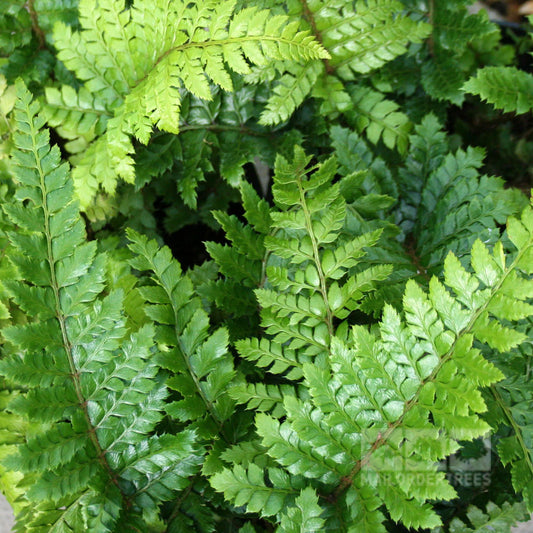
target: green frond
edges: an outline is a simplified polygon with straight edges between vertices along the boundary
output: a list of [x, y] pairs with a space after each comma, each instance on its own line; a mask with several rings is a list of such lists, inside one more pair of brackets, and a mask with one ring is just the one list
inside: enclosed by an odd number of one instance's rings
[[234, 88], [229, 72], [247, 73], [250, 65], [262, 65], [272, 60], [308, 61], [327, 57], [327, 52], [305, 31], [300, 31], [297, 24], [282, 16], [271, 17], [268, 11], [249, 7], [234, 13], [235, 1], [194, 5], [178, 0], [169, 4], [160, 1], [157, 6], [138, 0], [127, 10], [123, 0], [114, 0], [104, 6], [92, 0], [83, 0], [80, 4], [80, 32], [73, 31], [63, 23], [55, 26], [54, 37], [59, 59], [83, 81], [87, 90], [94, 96], [98, 107], [114, 111], [114, 118], [108, 120], [105, 133], [87, 151], [73, 172], [82, 206], [88, 205], [100, 184], [109, 194], [114, 192], [119, 177], [128, 182], [134, 181], [132, 136], [145, 145], [149, 140], [154, 126], [163, 131], [178, 133], [183, 89], [200, 99], [211, 100], [212, 96], [209, 80], [226, 91]]
[[453, 54], [463, 52], [471, 41], [482, 37], [495, 31], [494, 26], [490, 21], [486, 12], [482, 10], [475, 14], [468, 14], [466, 7], [450, 4], [448, 5], [439, 3], [434, 6], [434, 11], [432, 15], [433, 29], [433, 38], [442, 48], [449, 51]]
[[145, 311], [147, 316], [159, 324], [156, 338], [167, 347], [159, 359], [159, 364], [174, 374], [167, 382], [167, 386], [178, 393], [182, 398], [169, 404], [166, 409], [171, 416], [183, 422], [191, 421], [209, 433], [220, 430], [222, 425], [233, 413], [233, 402], [227, 394], [227, 389], [235, 376], [232, 359], [227, 350], [228, 334], [223, 327], [209, 334], [209, 317], [203, 309], [199, 298], [193, 296], [193, 286], [189, 278], [183, 275], [179, 263], [173, 259], [170, 250], [165, 247], [160, 249], [157, 243], [129, 229], [130, 249], [136, 256], [129, 262], [136, 270], [152, 272], [154, 284], [142, 286], [139, 291], [149, 304]]
[[279, 469], [270, 469], [266, 471], [269, 481], [269, 485], [265, 485], [265, 472], [253, 463], [247, 469], [237, 464], [232, 471], [228, 469], [214, 475], [211, 479], [211, 483], [215, 490], [223, 493], [228, 500], [232, 501], [235, 506], [245, 505], [248, 512], [256, 512], [265, 517], [276, 515], [294, 501], [302, 484], [301, 479], [289, 476], [286, 472]]
[[[495, 245], [492, 252], [478, 239], [472, 249], [470, 274], [452, 253], [445, 262], [444, 282], [432, 278], [427, 295], [414, 281], [407, 282], [403, 302], [403, 314], [386, 305], [378, 331], [370, 332], [365, 326], [355, 326], [344, 340], [337, 335], [324, 338], [323, 355], [301, 366], [302, 375], [293, 375], [311, 396], [284, 395], [282, 420], [265, 413], [256, 414], [256, 430], [268, 455], [291, 474], [316, 480], [326, 485], [336, 498], [348, 497], [347, 487], [360, 491], [363, 484], [371, 485], [393, 519], [413, 527], [437, 527], [441, 522], [428, 502], [437, 498], [454, 499], [455, 492], [442, 472], [437, 471], [436, 463], [458, 450], [460, 440], [472, 440], [485, 434], [490, 426], [479, 417], [488, 409], [479, 388], [492, 385], [504, 377], [496, 367], [485, 359], [473, 343], [474, 339], [505, 351], [526, 339], [508, 325], [533, 315], [533, 307], [528, 304], [531, 281], [521, 273], [531, 265], [533, 211], [527, 207], [520, 220], [511, 218], [508, 224], [509, 237], [519, 251], [506, 258], [501, 243]], [[304, 301], [302, 282], [283, 283], [286, 270], [278, 270], [272, 281], [274, 289], [257, 291], [267, 329], [278, 341], [270, 344], [255, 339], [241, 342], [242, 355], [257, 361], [258, 366], [277, 365], [280, 357], [273, 348], [278, 342], [301, 352], [304, 316], [309, 339], [327, 316], [321, 315], [311, 323], [309, 309], [301, 305]], [[275, 178], [274, 199], [288, 207], [297, 204], [297, 195], [284, 193], [283, 185], [291, 183], [308, 161], [301, 152], [295, 155], [295, 168], [283, 161], [279, 164]], [[306, 182], [295, 181], [301, 191], [319, 194], [329, 172], [318, 172]], [[291, 210], [284, 232], [301, 231], [302, 226]], [[516, 307], [512, 307], [511, 286], [523, 290]], [[262, 411], [261, 402], [250, 388], [247, 392], [249, 400]], [[429, 482], [414, 484], [414, 476], [422, 472]], [[312, 209], [306, 208], [305, 196], [301, 196], [302, 207], [311, 221]], [[224, 469], [220, 479], [235, 475], [228, 469]], [[277, 371], [291, 368], [290, 362], [283, 362]], [[247, 389], [242, 386], [234, 392], [240, 396]]]
[[485, 154], [482, 150], [469, 147], [464, 152], [461, 148], [455, 152], [444, 155], [448, 148], [448, 142], [434, 117], [430, 115], [423, 120], [410, 138], [412, 146], [407, 158], [405, 167], [399, 170], [399, 180], [401, 185], [400, 210], [397, 221], [408, 237], [412, 233], [417, 257], [429, 273], [439, 273], [447, 253], [451, 249], [465, 265], [474, 241], [479, 238], [488, 243], [495, 243], [500, 235], [499, 226], [521, 209], [524, 199], [514, 191], [504, 189], [503, 179], [479, 174]]
[[[4, 337], [11, 347], [0, 363], [0, 371], [5, 378], [28, 389], [13, 397], [9, 410], [35, 422], [47, 422], [29, 434], [5, 460], [6, 468], [24, 473], [23, 483], [32, 485], [25, 493], [21, 521], [32, 531], [79, 531], [91, 524], [99, 531], [113, 531], [122, 509], [138, 496], [135, 489], [126, 490], [123, 484], [132, 481], [130, 471], [149, 474], [153, 484], [149, 489], [139, 481], [140, 498], [154, 493], [158, 501], [171, 499], [197, 467], [202, 453], [192, 449], [193, 434], [186, 443], [173, 443], [172, 451], [159, 445], [161, 438], [151, 435], [163, 416], [164, 402], [168, 393], [159, 376], [160, 369], [153, 356], [154, 328], [148, 323], [131, 335], [126, 328], [122, 310], [123, 295], [119, 290], [103, 296], [105, 273], [105, 256], [96, 254], [96, 245], [85, 242], [85, 233], [66, 164], [61, 164], [58, 147], [50, 148], [48, 131], [40, 129], [44, 123], [37, 104], [23, 85], [18, 83], [15, 116], [18, 130], [14, 137], [13, 170], [17, 185], [16, 195], [22, 205], [6, 207], [6, 211], [20, 230], [10, 236], [13, 262], [22, 276], [6, 283], [8, 294], [30, 320], [4, 328]], [[173, 464], [177, 456], [186, 464], [194, 465], [180, 473], [171, 470], [159, 480], [148, 468], [135, 466], [147, 464], [155, 453], [155, 465], [166, 461]], [[27, 370], [38, 371], [32, 380], [23, 378]], [[98, 488], [107, 485], [111, 487], [108, 496]]]
[[290, 385], [258, 384], [249, 383], [247, 384], [238, 384], [231, 388], [229, 392], [230, 396], [235, 400], [237, 404], [246, 404], [248, 409], [252, 409], [258, 412], [271, 412], [274, 417], [279, 417], [284, 414], [283, 401], [284, 398], [295, 394], [294, 388]]
[[[331, 54], [331, 65], [343, 79], [353, 79], [353, 73], [367, 73], [382, 66], [387, 62], [406, 52], [408, 42], [420, 42], [430, 34], [430, 26], [425, 23], [417, 22], [410, 18], [400, 14], [403, 9], [403, 5], [395, 0], [357, 0], [354, 12], [347, 6], [343, 8], [334, 20], [324, 17], [324, 22], [318, 21], [317, 28], [321, 33], [324, 46]], [[393, 40], [385, 36], [394, 35]]]
[[126, 467], [120, 471], [121, 479], [132, 485], [135, 496], [135, 500], [139, 507], [148, 511], [156, 511], [160, 502], [169, 501], [174, 497], [176, 492], [185, 488], [190, 484], [189, 478], [197, 473], [203, 459], [203, 451], [196, 446], [197, 435], [190, 431], [183, 431], [176, 435], [164, 435], [155, 437], [147, 442], [140, 442], [135, 446], [129, 446], [124, 455], [129, 459]]
[[[518, 503], [510, 504], [506, 501], [500, 507], [490, 501], [487, 505], [486, 513], [477, 507], [471, 506], [467, 511], [468, 522], [464, 523], [459, 518], [454, 518], [451, 522], [449, 531], [452, 533], [483, 533], [487, 531], [500, 531], [503, 533], [511, 533], [511, 528], [516, 525], [517, 521], [523, 521], [527, 520], [527, 515], [523, 503]], [[438, 533], [444, 530], [439, 528], [435, 530]]]
[[278, 533], [310, 533], [321, 530], [324, 526], [324, 520], [320, 517], [322, 510], [318, 503], [318, 498], [315, 492], [311, 487], [308, 487], [301, 491], [300, 495], [296, 498], [294, 506], [290, 507], [281, 515], [280, 524], [277, 530]]
[[[106, 122], [113, 115], [83, 86], [78, 92], [70, 86], [64, 84], [60, 89], [49, 87], [45, 89], [46, 102], [43, 112], [49, 125], [55, 128], [62, 137], [70, 140], [66, 147], [69, 152], [74, 153], [82, 151], [90, 141], [105, 131]], [[75, 142], [80, 136], [84, 140]]]
[[310, 359], [304, 354], [299, 354], [297, 351], [285, 348], [276, 343], [272, 343], [267, 339], [246, 339], [237, 342], [236, 347], [240, 355], [246, 359], [254, 362], [257, 367], [264, 368], [273, 374], [284, 374], [288, 379], [296, 380], [302, 376], [302, 363]]
[[520, 114], [529, 112], [533, 107], [533, 76], [527, 72], [519, 70], [514, 67], [507, 67], [500, 66], [496, 67], [485, 67], [477, 71], [476, 76], [469, 79], [463, 86], [464, 91], [471, 94], [478, 95], [481, 99], [506, 112], [513, 112]]
[[361, 86], [350, 91], [354, 109], [346, 113], [349, 119], [360, 133], [365, 132], [370, 141], [376, 145], [381, 138], [386, 146], [391, 149], [397, 148], [400, 153], [405, 153], [408, 145], [408, 135], [412, 125], [405, 113], [399, 111], [399, 106], [394, 101], [388, 100], [380, 93]]
[[449, 54], [446, 50], [436, 47], [431, 61], [424, 63], [421, 70], [421, 79], [422, 85], [427, 94], [438, 101], [447, 100], [456, 105], [460, 106], [464, 100], [464, 94], [461, 89], [465, 79], [465, 75], [458, 67], [457, 62]]
[[303, 102], [307, 96], [311, 93], [314, 86], [323, 70], [323, 65], [318, 61], [313, 61], [304, 66], [287, 67], [287, 72], [279, 79], [278, 83], [273, 90], [273, 94], [269, 99], [266, 108], [261, 114], [260, 123], [267, 125], [277, 124], [286, 121]]

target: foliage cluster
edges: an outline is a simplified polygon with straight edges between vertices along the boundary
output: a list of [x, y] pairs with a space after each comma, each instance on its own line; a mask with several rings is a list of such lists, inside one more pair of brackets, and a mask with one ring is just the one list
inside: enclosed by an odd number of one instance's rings
[[[533, 202], [512, 181], [484, 173], [485, 150], [463, 141], [460, 111], [498, 118], [504, 130], [516, 114], [531, 120], [533, 77], [518, 60], [532, 48], [529, 36], [515, 46], [502, 43], [503, 33], [484, 13], [470, 14], [467, 0], [105, 0], [6, 0], [0, 8], [0, 383], [0, 487], [17, 513], [16, 532], [280, 533], [429, 531], [433, 533], [507, 531], [533, 511], [533, 435], [531, 369], [533, 353]], [[524, 154], [530, 144], [526, 134], [521, 140]]]

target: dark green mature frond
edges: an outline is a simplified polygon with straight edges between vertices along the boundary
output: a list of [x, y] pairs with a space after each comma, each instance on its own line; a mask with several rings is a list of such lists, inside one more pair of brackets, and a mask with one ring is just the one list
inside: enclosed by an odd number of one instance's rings
[[140, 287], [140, 292], [149, 304], [145, 313], [159, 326], [156, 338], [165, 348], [158, 358], [159, 365], [175, 374], [167, 380], [167, 386], [182, 397], [166, 406], [167, 414], [183, 423], [191, 422], [193, 427], [198, 427], [202, 436], [213, 436], [220, 432], [224, 423], [233, 413], [234, 402], [227, 394], [227, 389], [235, 376], [232, 358], [228, 351], [228, 334], [224, 327], [209, 333], [209, 317], [202, 307], [201, 300], [194, 295], [193, 286], [189, 277], [182, 274], [181, 267], [167, 247], [160, 248], [155, 240], [151, 241], [130, 229], [128, 236], [131, 242], [129, 246], [135, 256], [129, 263], [138, 270], [152, 272], [154, 284]]
[[533, 108], [533, 76], [529, 73], [519, 70], [514, 67], [503, 67], [484, 67], [477, 72], [475, 77], [470, 78], [463, 86], [464, 91], [479, 96], [483, 100], [506, 112], [514, 112], [518, 114], [529, 113]]
[[443, 156], [448, 149], [448, 144], [435, 117], [428, 115], [415, 130], [416, 134], [411, 137], [412, 151], [408, 156], [405, 169], [401, 169], [399, 173], [402, 194], [400, 211], [397, 221], [402, 228], [413, 236], [415, 250], [421, 264], [431, 273], [438, 273], [448, 250], [452, 250], [458, 257], [467, 259], [473, 242], [479, 238], [488, 243], [493, 243], [500, 237], [499, 227], [509, 216], [517, 213], [525, 201], [514, 191], [504, 189], [503, 179], [479, 174], [484, 158], [484, 150], [468, 147], [465, 152], [461, 149]]
[[262, 90], [260, 87], [246, 86], [236, 77], [232, 77], [234, 88], [234, 92], [225, 92], [213, 85], [212, 90], [212, 100], [204, 101], [189, 94], [183, 97], [180, 118], [180, 135], [159, 132], [154, 135], [148, 145], [137, 150], [136, 159], [136, 176], [135, 185], [138, 190], [151, 181], [154, 176], [163, 179], [167, 173], [187, 207], [194, 210], [197, 206], [197, 189], [199, 184], [206, 181], [208, 176], [223, 177], [227, 183], [234, 187], [238, 186], [242, 180], [244, 172], [243, 167], [246, 163], [251, 163], [258, 157], [265, 161], [273, 159], [273, 153], [279, 142], [280, 137], [258, 126], [254, 118], [259, 112], [257, 101]]
[[359, 132], [365, 132], [368, 139], [375, 145], [381, 138], [386, 146], [391, 149], [397, 148], [400, 153], [405, 153], [408, 146], [408, 135], [412, 127], [410, 120], [403, 112], [399, 111], [399, 106], [393, 101], [386, 99], [381, 93], [362, 86], [358, 86], [349, 91], [354, 109], [346, 113], [347, 117]]
[[[3, 337], [11, 346], [7, 357], [0, 362], [0, 371], [7, 380], [28, 390], [17, 395], [10, 404], [10, 410], [30, 420], [47, 422], [28, 436], [4, 462], [9, 469], [23, 472], [32, 483], [24, 498], [28, 503], [21, 522], [31, 531], [120, 531], [121, 513], [130, 508], [133, 515], [151, 499], [156, 514], [160, 502], [171, 499], [190, 475], [194, 474], [201, 459], [194, 432], [185, 432], [178, 438], [152, 435], [161, 418], [167, 392], [159, 376], [160, 370], [152, 355], [154, 330], [149, 324], [132, 334], [126, 329], [122, 308], [123, 296], [119, 290], [103, 296], [105, 256], [96, 254], [96, 244], [85, 241], [85, 231], [75, 202], [67, 165], [61, 164], [58, 147], [50, 147], [48, 130], [41, 130], [45, 118], [37, 114], [39, 108], [23, 85], [19, 83], [15, 117], [18, 132], [14, 134], [13, 170], [17, 185], [16, 195], [20, 203], [3, 207], [19, 230], [10, 234], [13, 253], [9, 256], [22, 278], [5, 284], [9, 297], [30, 319], [3, 329]], [[168, 439], [173, 443], [169, 450]]]
[[36, 0], [29, 2], [22, 0], [4, 0], [0, 6], [0, 55], [2, 59], [0, 70], [8, 79], [13, 84], [17, 78], [22, 77], [27, 84], [34, 84], [41, 92], [41, 86], [46, 83], [53, 70], [58, 67], [58, 62], [48, 47], [52, 44], [51, 32], [53, 24], [60, 21], [70, 25], [75, 25], [77, 21], [77, 0]]
[[428, 53], [431, 60], [424, 62], [421, 71], [421, 80], [425, 91], [433, 98], [440, 101], [447, 100], [457, 105], [461, 105], [464, 99], [464, 94], [461, 88], [465, 80], [471, 72], [471, 62], [468, 57], [468, 44], [483, 39], [497, 31], [483, 10], [475, 14], [469, 14], [466, 5], [454, 2], [434, 2], [429, 12], [429, 21], [433, 26], [433, 32], [428, 41]]
[[253, 290], [265, 284], [266, 278], [266, 265], [269, 253], [264, 244], [265, 236], [271, 232], [271, 209], [266, 201], [260, 198], [250, 184], [243, 182], [240, 189], [244, 210], [244, 216], [249, 225], [242, 224], [236, 216], [217, 211], [212, 214], [225, 232], [229, 243], [225, 245], [211, 242], [206, 243], [206, 249], [215, 262], [223, 278], [212, 281], [201, 288], [201, 293], [223, 311], [232, 336], [238, 339], [255, 333], [259, 322], [258, 307]]

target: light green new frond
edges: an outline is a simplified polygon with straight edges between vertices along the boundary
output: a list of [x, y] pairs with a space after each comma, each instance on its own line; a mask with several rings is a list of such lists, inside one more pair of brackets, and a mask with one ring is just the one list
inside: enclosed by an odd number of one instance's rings
[[[446, 259], [444, 272], [446, 284], [452, 288], [460, 301], [472, 311], [476, 312], [476, 320], [474, 330], [477, 337], [499, 351], [507, 351], [524, 341], [526, 337], [524, 333], [507, 325], [508, 321], [517, 321], [532, 315], [533, 307], [527, 302], [531, 289], [531, 281], [519, 274], [520, 270], [531, 271], [531, 263], [533, 243], [533, 219], [530, 208], [526, 208], [520, 220], [511, 217], [508, 227], [508, 233], [511, 240], [518, 249], [518, 256], [509, 265], [501, 244], [497, 244], [491, 255], [482, 242], [477, 240], [473, 245], [471, 262], [476, 276], [469, 274], [461, 265], [455, 256], [451, 255]], [[515, 289], [515, 284], [525, 290], [519, 295]]]
[[250, 65], [262, 65], [272, 60], [307, 61], [327, 57], [327, 53], [308, 32], [299, 30], [299, 25], [284, 16], [271, 17], [268, 11], [250, 7], [234, 13], [235, 2], [230, 1], [190, 4], [181, 0], [153, 4], [139, 0], [127, 9], [123, 0], [115, 0], [102, 5], [93, 0], [84, 0], [80, 5], [81, 32], [74, 32], [65, 25], [57, 25], [54, 35], [59, 58], [84, 82], [87, 89], [99, 100], [98, 104], [114, 112], [114, 118], [108, 121], [107, 130], [97, 142], [97, 148], [90, 146], [74, 174], [82, 205], [87, 207], [97, 187], [101, 184], [107, 192], [113, 193], [119, 177], [133, 183], [134, 177], [132, 136], [144, 144], [150, 140], [153, 127], [178, 134], [183, 90], [205, 100], [212, 100], [210, 81], [225, 90], [233, 90], [230, 72], [247, 73]]
[[[47, 123], [56, 129], [61, 136], [71, 141], [67, 146], [68, 151], [72, 153], [85, 149], [88, 142], [105, 131], [106, 121], [112, 114], [104, 108], [99, 100], [86, 89], [82, 88], [77, 92], [71, 86], [65, 85], [59, 89], [51, 87], [45, 88], [46, 102], [43, 110]], [[79, 141], [77, 143], [71, 142], [82, 136], [84, 142]]]
[[495, 67], [488, 66], [477, 71], [476, 76], [469, 79], [463, 86], [464, 91], [471, 94], [478, 95], [481, 99], [506, 112], [514, 112], [518, 114], [528, 113], [533, 107], [533, 76], [527, 72], [519, 70], [514, 67], [505, 67], [501, 66]]
[[[121, 103], [122, 99], [122, 95], [118, 89], [114, 87], [113, 81], [107, 79], [104, 72], [99, 71], [96, 66], [94, 56], [90, 55], [88, 51], [88, 44], [79, 32], [75, 31], [69, 26], [59, 23], [54, 26], [54, 43], [58, 51], [58, 58], [64, 63], [66, 67], [75, 72], [77, 77], [84, 82], [87, 89], [90, 93], [98, 95], [99, 100], [107, 107], [113, 108]], [[98, 53], [98, 48], [93, 51]], [[85, 5], [89, 4], [86, 0]]]

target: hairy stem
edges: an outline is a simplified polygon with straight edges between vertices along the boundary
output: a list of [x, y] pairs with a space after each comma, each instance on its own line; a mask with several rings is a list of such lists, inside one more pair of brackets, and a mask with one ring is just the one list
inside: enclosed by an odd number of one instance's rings
[[31, 18], [32, 25], [32, 29], [37, 38], [41, 49], [46, 48], [46, 42], [45, 35], [42, 29], [39, 24], [38, 20], [38, 16], [34, 6], [34, 0], [28, 0], [26, 6]]
[[[311, 30], [317, 41], [323, 46], [323, 41], [321, 33], [318, 29], [316, 23], [313, 13], [310, 9], [308, 5], [307, 0], [300, 0], [302, 6], [303, 16], [311, 26]], [[335, 71], [328, 59], [324, 57], [323, 61], [327, 73], [331, 74]]]

